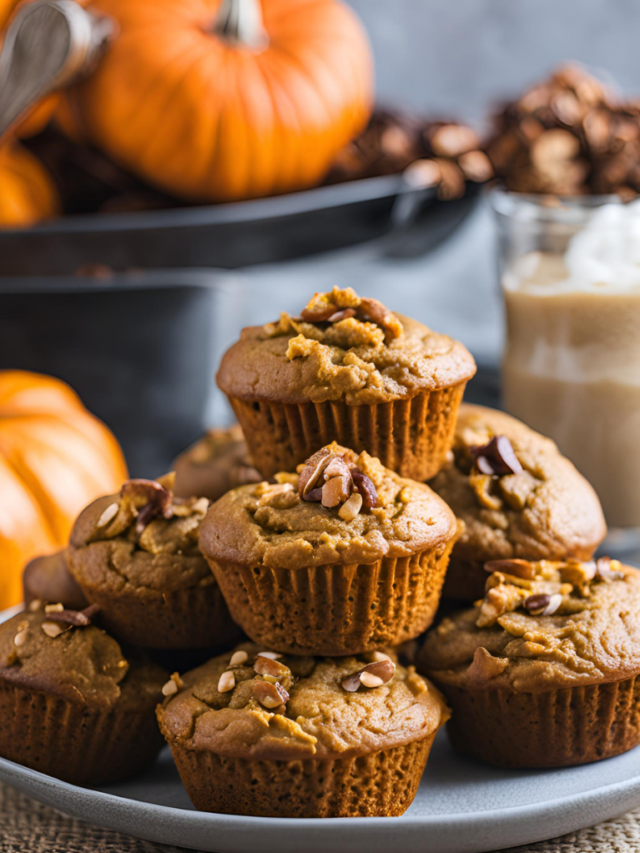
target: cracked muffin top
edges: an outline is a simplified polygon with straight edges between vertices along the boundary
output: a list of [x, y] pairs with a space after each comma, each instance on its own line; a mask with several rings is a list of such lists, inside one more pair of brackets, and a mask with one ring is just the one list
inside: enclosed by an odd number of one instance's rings
[[431, 735], [448, 719], [449, 711], [439, 692], [412, 667], [404, 668], [383, 651], [336, 659], [280, 655], [246, 642], [234, 651], [215, 658], [180, 678], [176, 673], [165, 690], [169, 695], [157, 712], [162, 734], [170, 743], [176, 741], [186, 748], [234, 757], [258, 760], [293, 760], [313, 757], [324, 758], [355, 756], [403, 745]]
[[129, 592], [160, 593], [215, 583], [212, 574], [198, 547], [199, 528], [210, 504], [206, 498], [177, 498], [172, 493], [173, 475], [157, 480], [129, 480], [123, 486], [120, 494], [101, 498], [89, 505], [78, 517], [71, 534], [68, 555], [72, 574], [81, 585], [115, 593]]
[[173, 465], [176, 475], [173, 491], [176, 496], [183, 497], [198, 495], [213, 501], [217, 500], [229, 490], [248, 483], [259, 482], [263, 479], [252, 463], [241, 428], [237, 424], [227, 429], [211, 429], [197, 442], [181, 454]]
[[92, 623], [97, 611], [95, 606], [80, 611], [66, 610], [59, 604], [49, 604], [17, 615], [0, 626], [0, 680], [24, 689], [56, 696], [74, 704], [84, 704], [94, 707], [110, 708], [117, 703], [120, 710], [151, 710], [161, 697], [162, 684], [167, 680], [165, 671], [142, 657], [126, 655], [116, 640]]
[[329, 293], [316, 293], [297, 319], [282, 313], [279, 322], [243, 329], [240, 340], [224, 354], [217, 377], [218, 386], [229, 396], [247, 400], [275, 400], [287, 403], [319, 402], [342, 400], [351, 405], [380, 403], [414, 396], [422, 391], [438, 390], [468, 380], [476, 371], [475, 361], [464, 346], [448, 337], [434, 332], [415, 320], [390, 312], [377, 300], [359, 296], [350, 288], [342, 289], [335, 287]]
[[200, 548], [208, 558], [243, 564], [295, 569], [338, 563], [348, 564], [373, 563], [385, 556], [400, 557], [448, 543], [457, 533], [457, 521], [448, 506], [424, 484], [402, 478], [365, 452], [358, 454], [335, 443], [323, 448], [298, 467], [298, 472], [276, 474], [276, 484], [264, 482], [231, 490], [211, 507], [201, 527]]
[[454, 555], [462, 559], [481, 561], [514, 557], [532, 559], [589, 558], [607, 533], [601, 506], [595, 491], [569, 460], [562, 456], [553, 441], [540, 435], [515, 418], [498, 411], [479, 406], [462, 404], [457, 423], [452, 455], [447, 466], [428, 484], [441, 496], [464, 523], [464, 528], [454, 548]]
[[619, 680], [640, 673], [640, 572], [605, 557], [595, 562], [502, 560], [488, 563], [486, 568], [495, 570], [488, 576], [486, 596], [472, 608], [445, 619], [428, 636], [418, 659], [418, 667], [440, 683], [473, 690], [506, 688], [518, 692], [533, 693]]

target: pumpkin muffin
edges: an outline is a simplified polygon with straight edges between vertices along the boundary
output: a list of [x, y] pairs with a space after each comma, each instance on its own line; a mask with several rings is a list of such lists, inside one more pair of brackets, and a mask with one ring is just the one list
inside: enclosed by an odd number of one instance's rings
[[197, 495], [205, 497], [212, 501], [217, 500], [228, 491], [239, 486], [264, 480], [262, 476], [252, 464], [241, 428], [237, 424], [227, 429], [211, 429], [197, 442], [181, 454], [174, 463], [176, 477], [173, 491], [175, 495], [182, 497]]
[[175, 680], [174, 692], [157, 711], [160, 728], [170, 747], [185, 787], [196, 809], [231, 814], [283, 817], [340, 817], [393, 816], [403, 814], [415, 796], [436, 732], [450, 714], [439, 692], [413, 669], [397, 665], [383, 652], [337, 659], [283, 656], [248, 643]]
[[162, 688], [168, 676], [161, 668], [139, 656], [125, 653], [116, 640], [91, 623], [97, 608], [91, 607], [83, 611], [65, 610], [60, 603], [17, 615], [0, 626], [0, 753], [2, 757], [74, 784], [99, 785], [120, 781], [141, 771], [154, 760], [163, 745], [154, 716], [155, 705], [162, 699]]
[[240, 339], [224, 356], [216, 379], [220, 388], [227, 395], [241, 425], [255, 466], [267, 477], [284, 470], [293, 470], [319, 447], [335, 440], [357, 451], [366, 450], [402, 476], [424, 481], [438, 472], [452, 443], [455, 420], [466, 382], [475, 374], [475, 362], [464, 346], [407, 317], [391, 313], [377, 300], [358, 296], [351, 288], [334, 288], [331, 292], [315, 295], [297, 319], [282, 313], [279, 322], [244, 329]]
[[497, 559], [563, 560], [569, 558], [589, 560], [606, 534], [606, 527], [600, 503], [594, 490], [568, 459], [561, 455], [554, 442], [542, 436], [511, 416], [485, 407], [463, 404], [459, 412], [452, 454], [446, 466], [429, 484], [445, 500], [465, 526], [454, 547], [442, 596], [471, 602], [484, 595], [486, 576], [483, 566], [486, 561]]
[[418, 668], [432, 677], [450, 702], [454, 713], [447, 729], [454, 746], [489, 763], [514, 768], [553, 767], [576, 765], [611, 757], [640, 744], [640, 572], [603, 557], [596, 562], [504, 560], [487, 565], [496, 570], [488, 576], [486, 597], [472, 608], [446, 619], [429, 634], [419, 657]]
[[88, 606], [88, 602], [70, 572], [67, 564], [66, 549], [54, 554], [35, 558], [28, 563], [23, 572], [23, 584], [24, 600], [27, 605], [35, 601], [52, 602], [60, 602], [67, 608], [74, 610], [82, 610]]
[[220, 647], [238, 640], [240, 632], [231, 619], [222, 595], [198, 547], [199, 528], [209, 506], [207, 498], [176, 498], [171, 491], [172, 476], [157, 480], [128, 480], [118, 495], [103, 497], [88, 506], [77, 519], [71, 534], [68, 556], [71, 571], [87, 600], [101, 607], [101, 623], [120, 640], [147, 648], [176, 650]]
[[255, 642], [293, 654], [348, 655], [397, 644], [416, 637], [431, 624], [436, 611], [452, 544], [458, 532], [454, 513], [424, 484], [401, 478], [365, 452], [359, 455], [334, 443], [316, 452], [296, 473], [277, 473], [275, 485], [265, 482], [233, 489], [212, 506], [201, 526], [200, 543], [234, 619]]

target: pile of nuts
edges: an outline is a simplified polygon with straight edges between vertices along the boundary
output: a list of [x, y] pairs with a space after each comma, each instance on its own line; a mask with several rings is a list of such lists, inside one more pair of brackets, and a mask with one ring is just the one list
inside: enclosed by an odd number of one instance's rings
[[331, 508], [339, 507], [338, 514], [345, 521], [350, 522], [363, 510], [370, 510], [378, 505], [378, 497], [374, 483], [357, 466], [342, 455], [333, 451], [328, 447], [324, 447], [311, 456], [299, 469], [299, 479], [298, 492], [303, 501], [321, 502], [324, 507]]
[[604, 194], [618, 194], [624, 201], [634, 198], [640, 190], [640, 103], [621, 100], [576, 64], [559, 68], [547, 81], [533, 87], [515, 102], [508, 104], [494, 120], [494, 133], [486, 149], [497, 175], [510, 191], [559, 195]]
[[[489, 627], [495, 624], [498, 618], [505, 613], [520, 609], [533, 616], [552, 616], [562, 608], [565, 613], [584, 607], [576, 602], [581, 598], [588, 598], [591, 594], [591, 582], [609, 583], [624, 578], [619, 562], [603, 556], [597, 560], [587, 561], [571, 560], [534, 562], [522, 559], [507, 559], [487, 561], [483, 567], [490, 573], [476, 623], [478, 627]], [[577, 595], [571, 602], [567, 597]]]
[[342, 149], [335, 161], [328, 178], [329, 183], [404, 172], [408, 182], [415, 187], [435, 187], [441, 199], [455, 199], [464, 195], [466, 181], [483, 182], [494, 176], [490, 160], [481, 149], [478, 137], [470, 127], [453, 122], [419, 120], [388, 110], [376, 110], [362, 134]]

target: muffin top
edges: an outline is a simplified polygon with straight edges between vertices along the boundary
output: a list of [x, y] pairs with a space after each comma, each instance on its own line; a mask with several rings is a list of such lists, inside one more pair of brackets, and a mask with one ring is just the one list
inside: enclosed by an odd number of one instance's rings
[[89, 604], [70, 572], [67, 566], [66, 549], [50, 555], [37, 557], [27, 564], [23, 572], [24, 601], [28, 604], [35, 600], [62, 602], [66, 608], [78, 610], [85, 608]]
[[217, 377], [218, 386], [229, 396], [251, 400], [275, 400], [286, 403], [320, 402], [342, 400], [348, 404], [374, 404], [412, 397], [421, 392], [449, 387], [472, 377], [476, 369], [473, 358], [463, 345], [444, 335], [437, 334], [418, 322], [390, 312], [377, 300], [358, 296], [352, 288], [341, 289], [335, 286], [332, 291], [314, 296], [298, 319], [282, 313], [279, 322], [243, 329], [240, 340], [224, 354]]
[[95, 605], [82, 611], [66, 610], [58, 603], [20, 613], [0, 626], [0, 679], [22, 689], [53, 695], [72, 703], [107, 709], [117, 704], [121, 710], [151, 710], [160, 698], [166, 674], [161, 668], [143, 658], [126, 656], [117, 641], [93, 624], [97, 609]]
[[451, 510], [424, 484], [402, 478], [365, 452], [358, 454], [333, 442], [312, 456], [292, 474], [276, 474], [276, 484], [264, 482], [233, 489], [211, 507], [202, 525], [200, 537], [200, 549], [209, 558], [250, 565], [297, 569], [328, 564], [373, 563], [385, 556], [402, 557], [448, 542], [457, 534], [457, 522]]
[[198, 495], [215, 501], [228, 491], [241, 485], [262, 481], [262, 476], [253, 465], [240, 427], [236, 424], [227, 429], [211, 429], [198, 441], [178, 457], [173, 465], [176, 475], [173, 491], [175, 496], [186, 497]]
[[516, 419], [499, 411], [463, 403], [458, 418], [452, 456], [444, 469], [429, 484], [450, 506], [458, 518], [464, 522], [464, 528], [454, 548], [454, 554], [462, 559], [481, 561], [514, 557], [532, 559], [589, 558], [607, 533], [601, 506], [595, 491], [568, 459], [562, 456], [553, 441], [540, 435]]
[[354, 756], [402, 745], [432, 735], [450, 716], [440, 693], [411, 667], [405, 669], [382, 652], [336, 659], [278, 655], [247, 642], [179, 678], [175, 676], [174, 695], [169, 697], [158, 711], [160, 727], [165, 737], [189, 749], [214, 752], [223, 756], [261, 760], [294, 760], [312, 757], [327, 758]]
[[71, 571], [80, 584], [115, 593], [138, 592], [144, 595], [185, 589], [214, 582], [211, 572], [198, 547], [198, 536], [201, 522], [207, 511], [210, 502], [205, 498], [176, 498], [171, 490], [173, 477], [169, 475], [158, 480], [128, 480], [119, 494], [100, 498], [88, 506], [77, 519], [72, 531], [68, 553]]
[[503, 560], [486, 564], [487, 570], [496, 569], [488, 576], [486, 596], [472, 608], [445, 619], [428, 636], [418, 660], [418, 667], [441, 683], [473, 690], [506, 688], [518, 692], [533, 693], [618, 680], [640, 673], [640, 572], [601, 557], [597, 562]]

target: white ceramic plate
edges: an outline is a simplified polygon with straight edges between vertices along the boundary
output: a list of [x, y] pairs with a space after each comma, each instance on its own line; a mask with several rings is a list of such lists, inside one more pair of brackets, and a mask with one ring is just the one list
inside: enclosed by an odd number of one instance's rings
[[561, 770], [509, 771], [494, 769], [457, 755], [451, 749], [443, 731], [436, 739], [418, 795], [411, 807], [401, 818], [301, 819], [252, 818], [195, 812], [182, 786], [168, 748], [150, 771], [130, 782], [98, 790], [75, 787], [0, 758], [0, 779], [46, 804], [75, 817], [146, 840], [220, 853], [296, 853], [303, 849], [308, 853], [386, 853], [397, 848], [412, 853], [477, 853], [539, 841], [592, 825], [640, 806], [640, 748], [618, 757], [586, 766]]

